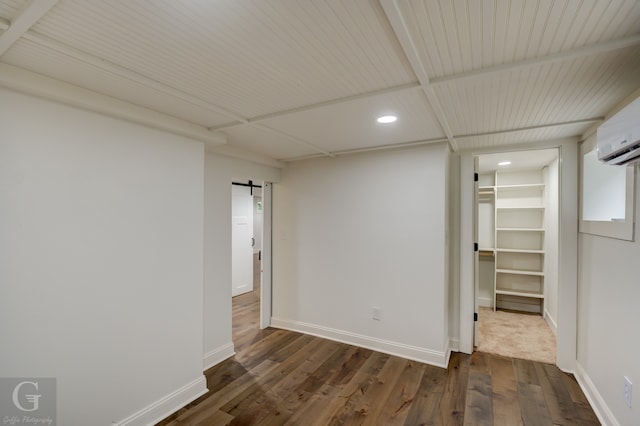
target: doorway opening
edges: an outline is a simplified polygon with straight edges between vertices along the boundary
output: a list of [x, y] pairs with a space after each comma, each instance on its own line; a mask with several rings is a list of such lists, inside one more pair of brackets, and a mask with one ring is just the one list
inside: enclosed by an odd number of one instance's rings
[[475, 220], [479, 250], [476, 258], [475, 305], [478, 316], [475, 333], [475, 348], [480, 351], [555, 364], [558, 309], [559, 173], [559, 152], [557, 148], [480, 155], [476, 157], [476, 170], [478, 174]]
[[[234, 337], [241, 330], [256, 330], [260, 328], [264, 329], [270, 325], [271, 311], [271, 205], [272, 183], [252, 180], [233, 179], [232, 184], [232, 284], [232, 324]], [[237, 310], [249, 310], [254, 313], [250, 315], [239, 315]], [[258, 311], [257, 316], [253, 311]]]

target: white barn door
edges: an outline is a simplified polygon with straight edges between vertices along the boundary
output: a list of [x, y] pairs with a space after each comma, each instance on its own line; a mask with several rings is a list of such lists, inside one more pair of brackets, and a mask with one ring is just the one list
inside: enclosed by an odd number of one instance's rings
[[253, 290], [253, 198], [249, 187], [234, 185], [232, 187], [232, 296], [236, 296]]

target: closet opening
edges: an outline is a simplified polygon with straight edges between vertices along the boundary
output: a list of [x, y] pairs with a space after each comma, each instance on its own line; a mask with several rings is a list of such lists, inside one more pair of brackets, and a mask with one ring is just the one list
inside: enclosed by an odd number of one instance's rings
[[558, 309], [558, 289], [559, 153], [557, 148], [480, 155], [476, 157], [477, 185], [476, 225], [478, 246], [476, 261], [475, 305], [478, 315], [474, 344], [477, 350], [511, 357], [528, 359], [555, 364]]

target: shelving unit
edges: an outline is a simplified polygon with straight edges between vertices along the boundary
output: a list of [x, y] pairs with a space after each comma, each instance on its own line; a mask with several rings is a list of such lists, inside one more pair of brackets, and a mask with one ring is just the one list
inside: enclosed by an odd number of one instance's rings
[[494, 310], [499, 307], [524, 311], [544, 313], [545, 286], [544, 259], [545, 254], [544, 245], [545, 234], [544, 219], [544, 192], [545, 188], [540, 171], [527, 171], [523, 172], [495, 172], [495, 220], [494, 224], [495, 258], [494, 297], [493, 304]]

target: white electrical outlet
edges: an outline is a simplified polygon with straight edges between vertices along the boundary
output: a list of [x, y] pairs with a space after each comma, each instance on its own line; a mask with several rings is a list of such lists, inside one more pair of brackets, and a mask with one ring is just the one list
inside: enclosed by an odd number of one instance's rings
[[381, 308], [379, 307], [372, 307], [372, 319], [379, 321], [381, 320]]
[[627, 407], [631, 407], [632, 395], [632, 383], [628, 377], [624, 376], [624, 397], [625, 403], [629, 406]]

